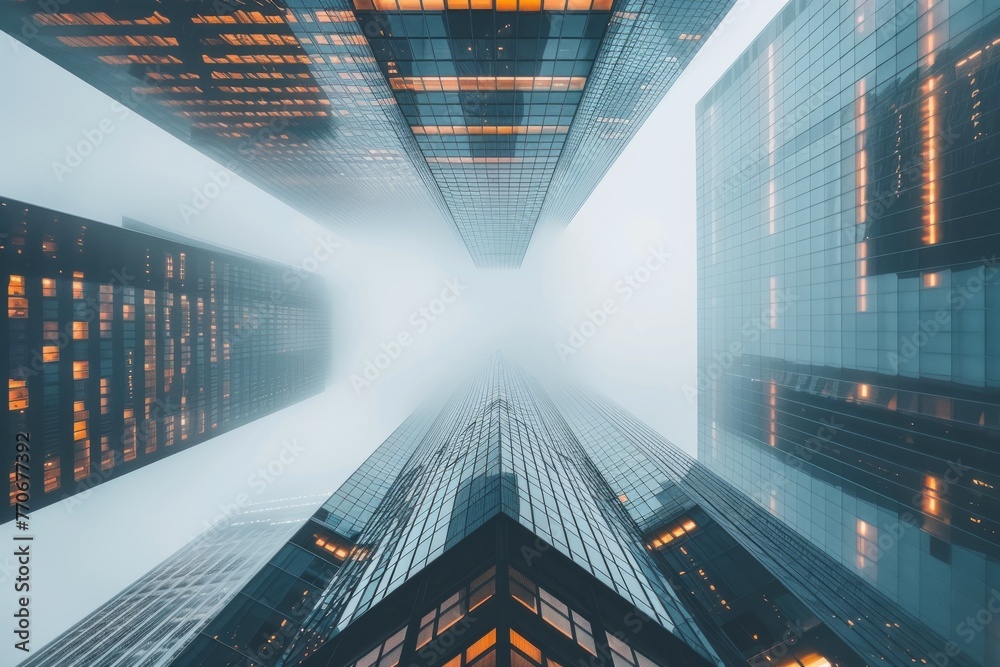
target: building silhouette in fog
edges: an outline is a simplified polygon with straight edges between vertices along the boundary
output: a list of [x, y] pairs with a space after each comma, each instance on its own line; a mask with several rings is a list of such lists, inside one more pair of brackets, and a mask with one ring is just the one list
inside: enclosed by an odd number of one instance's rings
[[[7, 199], [0, 199], [0, 253], [9, 302], [0, 329], [9, 389], [4, 432], [10, 444], [18, 431], [30, 434], [31, 461], [30, 509], [39, 509], [323, 391], [329, 371], [332, 340], [328, 293], [320, 277], [298, 275], [291, 268], [232, 252], [131, 231]], [[3, 520], [13, 519], [16, 499], [13, 443], [5, 449], [11, 489]]]

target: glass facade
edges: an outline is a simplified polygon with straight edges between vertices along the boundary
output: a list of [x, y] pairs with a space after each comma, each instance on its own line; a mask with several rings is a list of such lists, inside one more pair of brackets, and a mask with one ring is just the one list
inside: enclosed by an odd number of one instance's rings
[[[540, 384], [497, 355], [449, 399], [424, 406], [409, 418], [210, 623], [174, 662], [173, 666], [282, 665], [471, 667], [586, 664], [649, 665], [774, 665], [778, 667], [851, 667], [869, 664], [927, 664], [946, 640], [755, 503], [613, 403], [588, 391], [555, 383]], [[963, 653], [949, 664], [974, 665]]]
[[[403, 221], [448, 215], [425, 164], [417, 155], [391, 92], [375, 66], [367, 40], [347, 3], [338, 1], [294, 0], [290, 2], [205, 0], [163, 3], [153, 0], [95, 5], [81, 0], [63, 0], [54, 5], [0, 0], [0, 28], [119, 102], [92, 132], [110, 132], [133, 110], [241, 176], [315, 220], [332, 226], [365, 229], [377, 226], [392, 229]], [[192, 204], [185, 220], [193, 220], [198, 211]]]
[[294, 498], [246, 505], [240, 513], [218, 522], [134, 583], [22, 663], [23, 667], [165, 667], [206, 622], [223, 606], [288, 538], [322, 499], [319, 495]]
[[17, 495], [14, 444], [16, 432], [29, 432], [33, 472], [29, 507], [33, 510], [86, 491], [104, 482], [323, 391], [329, 371], [332, 340], [329, 295], [320, 277], [295, 275], [290, 268], [242, 255], [119, 228], [0, 198], [0, 253], [9, 302], [0, 324], [0, 344], [4, 350], [10, 397], [3, 421], [11, 491], [0, 521], [13, 519]]
[[463, 240], [477, 266], [519, 267], [537, 223], [567, 224], [726, 11], [733, 0], [687, 0], [675, 3], [651, 3], [640, 0], [454, 0], [316, 0], [164, 3], [152, 1], [96, 7], [74, 0], [50, 8], [12, 0], [1, 0], [0, 28], [124, 104], [114, 115], [131, 108], [314, 219], [334, 225], [387, 228], [424, 219], [445, 219]]
[[[612, 593], [614, 598], [683, 645], [701, 661], [717, 662], [713, 651], [647, 550], [641, 533], [540, 388], [519, 369], [498, 356], [440, 407], [426, 407], [407, 420], [213, 622], [174, 664], [191, 665], [292, 665], [310, 656], [332, 637], [348, 632], [354, 624], [381, 613], [374, 610], [438, 560], [479, 541], [471, 535], [502, 513], [531, 534], [543, 551], [557, 551], [589, 580]], [[388, 638], [396, 628], [382, 627]]]
[[1000, 8], [995, 2], [936, 1], [827, 3], [799, 0], [789, 3], [698, 105], [699, 459], [765, 510], [866, 583], [867, 587], [944, 637], [935, 652], [955, 664], [954, 651], [984, 666], [1000, 662], [1000, 623], [968, 623], [989, 610], [1000, 579], [998, 531], [1000, 468], [1000, 337], [1000, 233], [994, 223], [997, 195]]

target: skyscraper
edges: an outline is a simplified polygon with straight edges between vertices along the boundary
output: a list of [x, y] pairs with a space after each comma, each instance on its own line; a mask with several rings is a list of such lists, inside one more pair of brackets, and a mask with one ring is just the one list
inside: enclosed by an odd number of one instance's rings
[[54, 7], [4, 0], [0, 28], [120, 102], [97, 127], [83, 129], [82, 138], [103, 135], [133, 109], [319, 222], [389, 229], [426, 218], [447, 221], [463, 240], [478, 266], [519, 266], [537, 224], [566, 224], [732, 4], [732, 0], [688, 0], [666, 3], [620, 0], [369, 0], [228, 1], [93, 3], [67, 0]]
[[290, 268], [237, 254], [127, 230], [0, 198], [0, 252], [9, 305], [0, 324], [0, 339], [9, 388], [8, 406], [4, 412], [5, 464], [10, 474], [10, 499], [0, 521], [14, 517], [14, 502], [24, 502], [14, 464], [15, 433], [26, 432], [30, 436], [31, 483], [29, 507], [34, 511], [323, 391], [328, 376], [332, 343], [329, 298], [321, 277], [296, 275]]
[[[607, 399], [568, 386], [544, 387], [497, 355], [446, 401], [427, 405], [412, 415], [211, 622], [174, 662], [173, 666], [290, 665], [361, 667], [418, 664], [453, 667], [610, 664], [638, 667], [688, 665], [856, 666], [926, 660], [938, 635], [860, 586], [860, 580]], [[954, 664], [973, 664], [961, 655]]]
[[233, 597], [248, 580], [306, 519], [323, 497], [304, 496], [245, 505], [238, 514], [221, 516], [199, 536], [22, 663], [22, 667], [164, 667], [211, 617]]
[[979, 664], [1000, 664], [1000, 539], [1000, 459], [996, 458], [1000, 435], [1000, 232], [995, 224], [998, 156], [1000, 8], [993, 3], [924, 2], [884, 3], [827, 3], [806, 0], [789, 3], [698, 104], [699, 459], [889, 600], [946, 636], [938, 664], [953, 664], [952, 652], [961, 651]]

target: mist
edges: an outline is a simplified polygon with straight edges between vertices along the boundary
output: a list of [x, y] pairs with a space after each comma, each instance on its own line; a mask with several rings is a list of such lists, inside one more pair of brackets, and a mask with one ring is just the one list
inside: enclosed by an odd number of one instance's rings
[[[5, 100], [0, 109], [0, 195], [114, 225], [129, 217], [174, 233], [278, 262], [327, 280], [334, 319], [332, 372], [324, 393], [98, 487], [84, 495], [33, 513], [33, 650], [37, 650], [194, 537], [244, 495], [256, 501], [332, 492], [434, 388], [448, 388], [498, 350], [533, 374], [565, 373], [602, 391], [690, 454], [695, 452], [697, 427], [693, 388], [696, 375], [696, 302], [694, 105], [779, 9], [781, 1], [738, 2], [567, 229], [538, 229], [520, 270], [477, 270], [457, 236], [442, 219], [411, 219], [363, 230], [325, 228], [232, 173], [204, 207], [193, 207], [196, 197], [224, 168], [9, 37], [0, 33], [0, 66]], [[114, 128], [67, 172], [71, 151], [105, 120]], [[295, 452], [279, 474], [260, 475], [284, 452]], [[0, 557], [0, 581], [8, 582], [14, 569], [11, 557]], [[14, 664], [23, 657], [5, 643], [0, 664]], [[13, 524], [2, 527], [7, 540]]]

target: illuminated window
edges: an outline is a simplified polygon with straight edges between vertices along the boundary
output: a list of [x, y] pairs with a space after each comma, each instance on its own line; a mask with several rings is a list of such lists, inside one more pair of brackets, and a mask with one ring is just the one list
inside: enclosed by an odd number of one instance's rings
[[349, 556], [352, 548], [350, 545], [340, 544], [329, 537], [323, 537], [318, 535], [313, 535], [316, 538], [315, 545], [323, 549], [338, 560], [343, 561]]
[[54, 362], [58, 362], [59, 358], [59, 347], [54, 345], [46, 345], [42, 347], [43, 357], [43, 362], [49, 363]]
[[24, 276], [16, 275], [9, 275], [8, 296], [25, 296], [25, 281]]
[[462, 126], [444, 125], [440, 126], [411, 126], [413, 133], [420, 135], [497, 135], [550, 134], [566, 134], [569, 129], [569, 125], [523, 125], [513, 126], [509, 125], [503, 126], [490, 125]]
[[877, 527], [858, 518], [856, 525], [856, 560], [855, 564], [858, 570], [869, 576], [874, 576], [878, 557], [878, 531]]
[[173, 257], [171, 253], [166, 253], [165, 258], [165, 278], [173, 278]]
[[55, 279], [49, 278], [42, 278], [42, 295], [45, 297], [53, 297], [57, 296], [56, 289], [56, 283]]
[[101, 437], [101, 471], [111, 470], [114, 466], [114, 452], [110, 446], [110, 440], [109, 436], [105, 435]]
[[659, 536], [651, 540], [650, 546], [654, 548], [661, 548], [671, 543], [676, 539], [683, 537], [697, 529], [697, 524], [688, 517], [683, 517], [676, 522], [667, 526]]
[[83, 272], [77, 271], [73, 273], [73, 283], [72, 281], [73, 295], [73, 299], [84, 299], [84, 284], [83, 280], [84, 276]]
[[9, 378], [9, 410], [11, 411], [27, 409], [28, 405], [28, 390], [26, 386], [26, 380], [20, 380]]
[[596, 647], [590, 623], [574, 610], [546, 590], [538, 586], [525, 575], [510, 567], [510, 577], [511, 594], [513, 598], [541, 617], [545, 621], [571, 639], [575, 640], [579, 645], [593, 655], [597, 655]]
[[8, 297], [8, 317], [12, 319], [28, 318], [28, 299], [21, 297]]
[[43, 487], [45, 494], [60, 489], [61, 481], [60, 457], [56, 456], [45, 460], [43, 467]]
[[470, 663], [496, 644], [496, 629], [494, 629], [475, 642], [466, 651], [466, 662]]
[[89, 377], [89, 361], [73, 361], [73, 374], [74, 380], [83, 380]]
[[58, 341], [59, 337], [58, 322], [54, 321], [45, 321], [43, 324], [43, 340]]
[[619, 501], [624, 504], [625, 503], [627, 503], [629, 499], [628, 498], [627, 494], [622, 493], [618, 497]]
[[510, 642], [513, 649], [529, 659], [536, 665], [541, 664], [541, 651], [536, 646], [512, 629], [509, 630]]
[[57, 250], [57, 245], [52, 234], [45, 234], [41, 246], [43, 253], [49, 255], [50, 257], [54, 257]]
[[106, 377], [102, 377], [100, 380], [100, 410], [101, 414], [108, 414], [110, 410], [110, 378]]
[[493, 596], [495, 592], [495, 568], [491, 567], [472, 581], [467, 587], [460, 590], [430, 611], [420, 621], [416, 645], [418, 649], [426, 645], [435, 637], [446, 631], [468, 613], [475, 609]]
[[28, 317], [28, 300], [24, 298], [25, 292], [25, 281], [24, 276], [16, 275], [10, 275], [8, 286], [8, 314], [9, 318], [24, 318]]
[[87, 322], [73, 321], [72, 324], [73, 340], [84, 340], [88, 339], [89, 326]]
[[453, 10], [485, 10], [534, 12], [542, 10], [549, 11], [609, 11], [612, 5], [612, 0], [421, 0], [369, 0], [354, 0], [354, 7], [359, 10], [400, 11], [438, 11], [446, 9]]
[[579, 76], [573, 77], [529, 76], [518, 77], [478, 76], [459, 77], [443, 76], [429, 76], [425, 77], [392, 77], [388, 80], [395, 90], [405, 90], [417, 92], [484, 91], [524, 90], [529, 91], [574, 91], [583, 90], [586, 84], [586, 77]]

